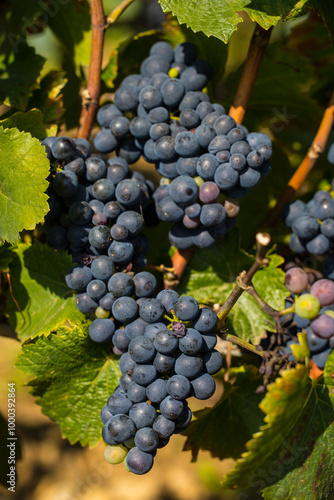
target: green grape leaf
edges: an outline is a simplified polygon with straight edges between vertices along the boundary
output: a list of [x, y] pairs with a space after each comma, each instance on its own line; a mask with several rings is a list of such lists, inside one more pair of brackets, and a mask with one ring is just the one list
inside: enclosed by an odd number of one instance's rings
[[73, 292], [67, 286], [65, 282], [65, 275], [72, 265], [71, 257], [65, 251], [61, 252], [55, 251], [47, 245], [36, 242], [32, 245], [20, 244], [13, 251], [13, 259], [10, 269], [10, 273], [12, 284], [12, 294], [20, 309], [18, 309], [12, 297], [8, 293], [8, 307], [9, 321], [18, 333], [19, 338], [23, 341], [29, 338], [48, 334], [64, 322], [69, 321], [74, 324], [82, 319], [83, 315], [78, 310], [75, 305]]
[[291, 345], [291, 349], [296, 361], [300, 361], [304, 359], [306, 357], [310, 357], [310, 351], [308, 345], [308, 338], [306, 332], [299, 332], [297, 335], [299, 340], [298, 344], [293, 344]]
[[[218, 457], [221, 461], [225, 458], [238, 458], [245, 449], [245, 444], [258, 429], [263, 420], [263, 414], [258, 405], [264, 396], [255, 392], [262, 380], [257, 368], [250, 366], [244, 366], [230, 370], [230, 382], [223, 382], [224, 392], [220, 399], [212, 408], [208, 408], [195, 412], [195, 419], [183, 434], [188, 437], [183, 449], [192, 451], [193, 460], [196, 460], [199, 450], [208, 450], [213, 457]], [[228, 432], [222, 432], [222, 421], [225, 428]]]
[[81, 64], [89, 65], [90, 51], [91, 25], [89, 10], [89, 5], [87, 0], [75, 0], [70, 2], [62, 2], [62, 5], [58, 5], [58, 10], [56, 15], [49, 17], [48, 25], [63, 46], [65, 50], [75, 64], [78, 71]]
[[24, 345], [16, 363], [17, 368], [35, 377], [27, 384], [31, 386], [31, 394], [37, 398], [36, 403], [42, 407], [42, 411], [59, 425], [63, 437], [68, 439], [71, 444], [78, 442], [83, 446], [93, 447], [100, 441], [102, 425], [100, 418], [100, 411], [118, 383], [120, 375], [118, 363], [114, 355], [110, 353], [110, 345], [103, 345], [95, 343], [88, 337], [88, 324], [79, 324], [74, 328], [60, 327], [56, 333], [41, 337], [32, 343]]
[[36, 55], [34, 48], [30, 47], [24, 42], [13, 52], [9, 58], [4, 54], [0, 55], [0, 102], [6, 104], [7, 106], [14, 107], [20, 110], [25, 110], [30, 96], [33, 90], [39, 87], [39, 76], [45, 61], [43, 57]]
[[10, 247], [7, 245], [0, 245], [0, 271], [9, 272], [9, 268], [11, 263], [13, 259], [12, 247]]
[[19, 232], [24, 229], [34, 229], [37, 223], [42, 221], [49, 209], [45, 192], [48, 186], [46, 179], [49, 173], [49, 162], [46, 157], [45, 149], [36, 138], [32, 138], [30, 134], [22, 132], [16, 129], [3, 129], [0, 125], [0, 162], [1, 166], [0, 175], [0, 237], [2, 241], [15, 242], [19, 239]]
[[[179, 293], [188, 294], [195, 297], [199, 302], [210, 305], [217, 303], [223, 304], [235, 285], [235, 280], [242, 270], [248, 270], [253, 262], [253, 257], [240, 249], [239, 244], [238, 232], [234, 230], [227, 235], [224, 240], [205, 250], [205, 260], [203, 256], [203, 250], [195, 249], [180, 284], [178, 288]], [[276, 326], [270, 317], [260, 309], [255, 300], [245, 291], [239, 299], [229, 314], [227, 324], [228, 332], [237, 336], [246, 341], [257, 342], [265, 330], [276, 331]], [[253, 282], [255, 288], [263, 300], [276, 309], [281, 311], [284, 307], [284, 301], [288, 294], [284, 284], [284, 272], [278, 268], [284, 261], [280, 255], [270, 255], [270, 262], [268, 267], [260, 270], [254, 275]]]
[[21, 131], [30, 133], [34, 137], [41, 140], [45, 138], [47, 134], [46, 127], [44, 120], [43, 113], [38, 109], [32, 109], [25, 113], [23, 112], [18, 112], [3, 120], [0, 120], [0, 124], [4, 129], [11, 128], [16, 128]]
[[[25, 110], [27, 106], [28, 100], [33, 90], [38, 88], [40, 73], [44, 63], [45, 59], [35, 53], [35, 48], [28, 46], [26, 39], [28, 28], [32, 26], [41, 13], [40, 7], [36, 0], [32, 0], [28, 2], [22, 2], [19, 0], [2, 0], [0, 8], [0, 96], [0, 101], [9, 106], [13, 106], [20, 110]], [[21, 15], [18, 20], [18, 13]]]
[[[333, 442], [334, 436], [333, 413], [333, 390], [334, 382], [332, 377], [327, 377], [325, 385], [322, 380], [310, 380], [308, 369], [302, 364], [293, 369], [287, 370], [268, 387], [268, 391], [259, 408], [265, 413], [264, 424], [247, 444], [247, 450], [223, 480], [222, 487], [247, 488], [253, 487], [262, 492], [265, 500], [324, 500], [330, 498], [334, 491], [332, 481], [327, 480], [334, 474], [334, 455]], [[331, 374], [334, 371], [333, 356], [329, 361]]]
[[334, 45], [334, 5], [330, 2], [326, 2], [319, 0], [311, 0], [309, 3], [322, 17], [326, 25], [330, 37], [333, 45]]
[[58, 71], [49, 71], [40, 81], [40, 88], [34, 91], [32, 96], [29, 101], [29, 108], [37, 108], [44, 114], [44, 123], [49, 124], [59, 123], [64, 113], [63, 98], [62, 91], [67, 81], [65, 77], [65, 73]]
[[236, 29], [238, 24], [243, 20], [238, 13], [243, 10], [247, 12], [251, 19], [256, 22], [265, 29], [275, 26], [281, 19], [285, 20], [289, 18], [294, 18], [302, 12], [303, 7], [307, 0], [298, 1], [290, 0], [283, 3], [279, 0], [262, 0], [255, 2], [249, 2], [249, 0], [215, 0], [199, 2], [192, 0], [186, 3], [181, 0], [158, 0], [164, 12], [170, 12], [177, 17], [180, 24], [185, 24], [195, 32], [201, 31], [208, 37], [213, 36], [227, 43]]

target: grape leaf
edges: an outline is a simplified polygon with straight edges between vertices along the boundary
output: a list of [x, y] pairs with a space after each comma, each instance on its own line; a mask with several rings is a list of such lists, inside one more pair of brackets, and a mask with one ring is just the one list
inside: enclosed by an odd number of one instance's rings
[[58, 252], [46, 245], [36, 242], [32, 245], [20, 244], [13, 251], [13, 259], [10, 269], [12, 285], [12, 293], [21, 310], [19, 311], [10, 294], [8, 294], [8, 308], [9, 320], [21, 340], [42, 335], [48, 335], [52, 330], [56, 330], [58, 326], [68, 320], [74, 324], [82, 319], [83, 315], [78, 310], [75, 305], [73, 292], [67, 286], [64, 279], [67, 271], [72, 266], [71, 257], [65, 252]]
[[334, 43], [334, 5], [330, 2], [326, 2], [319, 0], [311, 0], [310, 5], [320, 14], [324, 21], [328, 30], [329, 35], [333, 45]]
[[265, 29], [275, 26], [279, 20], [283, 20], [300, 15], [303, 7], [307, 0], [298, 1], [292, 0], [283, 2], [279, 0], [262, 0], [251, 2], [248, 0], [208, 0], [200, 2], [192, 0], [185, 3], [181, 0], [158, 0], [164, 12], [171, 12], [176, 15], [180, 24], [184, 23], [195, 32], [202, 31], [208, 37], [213, 36], [227, 43], [235, 30], [242, 19], [238, 13], [243, 10], [247, 12], [251, 19], [259, 24]]
[[[234, 230], [226, 236], [224, 240], [205, 250], [205, 260], [203, 256], [203, 250], [195, 249], [177, 291], [194, 296], [199, 302], [208, 303], [208, 296], [210, 301], [208, 305], [225, 301], [235, 285], [235, 281], [240, 272], [249, 268], [253, 262], [253, 257], [239, 248], [238, 232]], [[254, 300], [248, 293], [244, 292], [231, 311], [228, 317], [227, 325], [229, 332], [247, 341], [257, 342], [264, 330], [276, 331], [276, 325], [267, 322], [272, 319], [262, 311]], [[284, 301], [288, 294], [284, 284], [284, 272], [277, 267], [283, 263], [283, 259], [278, 255], [271, 255], [269, 266], [257, 272], [253, 279], [253, 283], [260, 296], [273, 308], [280, 310], [284, 308]]]
[[7, 272], [9, 271], [9, 267], [13, 259], [12, 248], [7, 245], [0, 245], [0, 271], [4, 271]]
[[11, 58], [4, 54], [0, 55], [0, 102], [5, 104], [11, 107], [15, 107], [21, 110], [25, 110], [30, 96], [32, 95], [32, 91], [39, 87], [38, 79], [45, 60], [44, 58], [36, 54], [34, 48], [28, 46], [26, 42], [19, 45], [15, 51], [12, 51]]
[[0, 162], [1, 166], [0, 175], [0, 238], [9, 242], [16, 242], [19, 238], [19, 232], [23, 229], [34, 229], [37, 223], [41, 221], [48, 211], [47, 196], [45, 192], [48, 186], [46, 179], [49, 173], [49, 162], [46, 157], [45, 149], [37, 139], [32, 138], [30, 134], [22, 132], [16, 129], [4, 129], [0, 125]]
[[0, 120], [0, 124], [4, 129], [11, 128], [16, 128], [21, 131], [30, 133], [32, 136], [42, 140], [46, 137], [47, 134], [43, 114], [39, 109], [32, 109], [25, 113], [23, 112], [18, 112], [3, 120]]
[[[265, 489], [263, 494], [266, 500], [324, 500], [330, 498], [334, 491], [332, 481], [328, 480], [334, 473], [334, 455], [333, 442], [334, 436], [333, 413], [333, 390], [334, 382], [332, 377], [327, 377], [326, 382], [311, 380], [308, 375], [308, 369], [303, 365], [298, 364], [296, 368], [286, 371], [268, 387], [267, 395], [260, 404], [260, 408], [266, 415], [264, 419], [265, 423], [246, 445], [248, 451], [242, 455], [228, 475], [223, 479], [223, 487], [256, 487], [259, 491]], [[329, 368], [332, 374], [334, 366], [332, 356]]]
[[63, 99], [62, 90], [67, 81], [64, 76], [64, 72], [58, 71], [49, 71], [40, 81], [40, 88], [34, 91], [32, 96], [29, 101], [29, 108], [37, 108], [44, 114], [44, 123], [50, 124], [59, 123], [64, 113]]
[[42, 411], [59, 425], [63, 437], [68, 439], [71, 444], [78, 442], [83, 446], [88, 445], [93, 448], [101, 438], [102, 424], [100, 420], [100, 411], [118, 383], [120, 375], [117, 361], [114, 355], [110, 353], [110, 345], [103, 345], [92, 342], [87, 333], [87, 324], [79, 324], [74, 328], [60, 327], [55, 334], [39, 338], [32, 343], [24, 345], [16, 363], [17, 368], [35, 377], [28, 383], [32, 388], [30, 392], [37, 398], [36, 403], [42, 407]]
[[[208, 408], [195, 412], [196, 420], [192, 422], [188, 428], [183, 434], [187, 436], [187, 440], [184, 446], [184, 451], [191, 450], [194, 461], [196, 460], [199, 450], [208, 450], [213, 457], [217, 457], [221, 460], [231, 457], [237, 459], [245, 449], [245, 444], [258, 429], [263, 420], [263, 414], [258, 406], [263, 396], [255, 392], [262, 380], [257, 368], [250, 366], [244, 366], [230, 370], [230, 380], [236, 379], [232, 383], [224, 382], [224, 391], [219, 401], [212, 408]], [[224, 422], [224, 429], [228, 432], [222, 432], [222, 422]]]

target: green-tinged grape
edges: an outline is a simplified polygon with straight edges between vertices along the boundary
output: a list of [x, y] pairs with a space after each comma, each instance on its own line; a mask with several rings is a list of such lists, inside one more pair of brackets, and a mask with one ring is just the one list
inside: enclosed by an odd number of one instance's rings
[[105, 450], [104, 455], [105, 459], [111, 464], [119, 464], [125, 460], [128, 452], [128, 448], [120, 444], [121, 445], [108, 445]]
[[129, 468], [127, 464], [126, 457], [125, 458], [123, 462], [124, 467], [126, 470], [126, 471], [130, 472]]
[[323, 313], [325, 314], [333, 318], [334, 318], [334, 311], [330, 310], [326, 311]]
[[109, 318], [110, 314], [110, 311], [108, 311], [99, 306], [98, 306], [96, 310], [95, 311], [95, 316], [99, 319], [104, 319]]
[[136, 446], [135, 443], [134, 438], [130, 438], [130, 439], [124, 442], [124, 445], [129, 449], [130, 449]]
[[201, 176], [198, 176], [194, 177], [194, 179], [198, 187], [199, 187], [203, 184], [204, 184], [205, 181], [204, 180]]
[[296, 314], [303, 318], [308, 319], [312, 319], [316, 317], [319, 313], [321, 306], [317, 298], [310, 294], [304, 294], [296, 299], [295, 304], [295, 310]]

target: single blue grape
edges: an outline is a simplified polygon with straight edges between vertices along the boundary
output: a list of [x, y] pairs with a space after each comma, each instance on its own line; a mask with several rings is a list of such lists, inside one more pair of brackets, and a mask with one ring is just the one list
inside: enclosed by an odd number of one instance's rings
[[124, 414], [128, 414], [133, 405], [126, 394], [122, 392], [118, 392], [120, 393], [115, 393], [110, 396], [107, 402], [107, 404], [108, 408], [113, 415]]
[[134, 250], [133, 246], [131, 242], [126, 240], [121, 242], [113, 241], [108, 250], [108, 255], [116, 264], [120, 264], [125, 263], [130, 261], [134, 254]]
[[160, 438], [169, 438], [174, 433], [176, 425], [174, 421], [168, 418], [161, 414], [159, 414], [154, 422], [152, 427], [155, 432], [157, 433]]
[[234, 119], [230, 116], [226, 115], [218, 116], [214, 123], [214, 128], [216, 132], [217, 135], [225, 135], [236, 126], [236, 123]]
[[138, 336], [133, 338], [129, 344], [128, 351], [132, 358], [136, 363], [146, 363], [150, 361], [155, 357], [156, 351], [153, 345], [153, 342], [148, 338], [144, 336]]
[[175, 365], [175, 373], [186, 377], [190, 380], [200, 375], [203, 370], [204, 364], [203, 360], [201, 356], [189, 356], [182, 353], [177, 359]]
[[135, 435], [136, 430], [135, 425], [131, 418], [124, 414], [119, 414], [114, 416], [109, 420], [107, 424], [108, 430], [113, 439], [118, 443], [122, 443], [127, 440], [131, 438]]
[[162, 354], [158, 352], [155, 356], [153, 361], [153, 365], [160, 374], [167, 374], [171, 372], [174, 368], [175, 364], [175, 356], [172, 354], [166, 355], [168, 354]]
[[172, 398], [182, 400], [187, 398], [190, 393], [191, 387], [189, 380], [185, 377], [181, 375], [173, 375], [167, 382], [167, 392]]
[[132, 420], [137, 428], [138, 429], [146, 427], [152, 427], [153, 423], [157, 416], [157, 412], [155, 408], [148, 403], [144, 402], [133, 405], [129, 413], [129, 416]]
[[79, 311], [85, 314], [89, 314], [94, 312], [98, 306], [98, 303], [91, 298], [87, 293], [80, 293], [75, 296], [75, 304]]
[[208, 373], [204, 373], [190, 382], [191, 383], [192, 393], [196, 398], [200, 400], [204, 400], [210, 398], [214, 394], [216, 385], [214, 380], [212, 376]]
[[151, 401], [152, 403], [159, 404], [167, 395], [167, 385], [166, 381], [160, 378], [156, 379], [156, 380], [146, 387], [146, 391], [147, 399]]
[[146, 401], [147, 397], [146, 396], [146, 391], [145, 387], [142, 386], [131, 380], [128, 385], [127, 388], [127, 395], [130, 401], [135, 404], [140, 403]]
[[165, 312], [162, 304], [156, 299], [145, 298], [139, 308], [139, 314], [141, 318], [149, 323], [155, 323], [160, 321], [163, 317]]
[[203, 353], [203, 360], [205, 369], [208, 373], [212, 375], [219, 372], [222, 367], [223, 363], [223, 359], [221, 355], [218, 351], [214, 350], [211, 350], [213, 351], [207, 353]]
[[95, 280], [90, 281], [87, 287], [86, 291], [87, 293], [93, 300], [98, 301], [107, 293], [107, 288], [105, 283], [101, 280], [93, 279]]
[[71, 268], [67, 273], [65, 278], [67, 286], [72, 289], [78, 291], [78, 292], [85, 291], [88, 284], [93, 278], [92, 270], [88, 267], [82, 265], [78, 265]]
[[114, 303], [112, 307], [112, 313], [115, 319], [123, 323], [126, 322], [130, 322], [135, 320], [137, 316], [138, 312], [138, 306], [135, 300], [130, 297], [123, 296], [117, 299]]
[[185, 131], [177, 134], [175, 138], [175, 152], [179, 155], [183, 157], [192, 157], [196, 155], [200, 150], [200, 145], [196, 136], [196, 135], [189, 131]]
[[129, 450], [126, 459], [126, 464], [128, 468], [131, 472], [135, 474], [140, 475], [148, 473], [151, 469], [153, 465], [153, 458], [152, 454], [142, 451], [138, 447], [134, 447]]

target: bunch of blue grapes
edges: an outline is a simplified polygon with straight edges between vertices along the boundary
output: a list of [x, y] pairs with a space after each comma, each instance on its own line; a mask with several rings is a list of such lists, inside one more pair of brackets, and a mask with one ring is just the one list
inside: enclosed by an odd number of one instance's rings
[[120, 382], [101, 411], [101, 419], [104, 424], [102, 434], [103, 439], [107, 445], [105, 456], [110, 463], [119, 463], [124, 460], [126, 468], [136, 474], [145, 474], [151, 469], [157, 449], [165, 446], [173, 434], [182, 432], [190, 423], [192, 416], [187, 400], [191, 395], [203, 401], [211, 397], [215, 390], [215, 382], [212, 376], [222, 368], [223, 361], [220, 353], [215, 348], [218, 339], [214, 332], [217, 322], [217, 315], [207, 307], [200, 308], [198, 302], [191, 296], [180, 296], [174, 290], [164, 290], [155, 295], [156, 281], [153, 275], [145, 271], [130, 277], [125, 274], [123, 284], [116, 280], [108, 286], [116, 298], [112, 308], [113, 322], [109, 319], [97, 319], [90, 325], [89, 336], [96, 342], [112, 342], [121, 354], [119, 366], [122, 374]]
[[[305, 330], [312, 359], [319, 368], [323, 369], [326, 363], [328, 357], [334, 346], [334, 281], [327, 279], [319, 279], [309, 286], [308, 274], [302, 268], [296, 267], [292, 267], [286, 272], [285, 279], [285, 286], [291, 292], [291, 296], [286, 302], [286, 307], [295, 309], [292, 314], [287, 314], [283, 319], [283, 323], [288, 329], [290, 334], [295, 337], [298, 332]], [[294, 340], [290, 338], [285, 343], [283, 347], [284, 351], [289, 355], [289, 361], [295, 361], [290, 345], [297, 344]]]
[[50, 210], [46, 217], [44, 227], [47, 239], [51, 246], [59, 250], [70, 249], [74, 260], [84, 254], [91, 258], [101, 255], [108, 255], [115, 265], [122, 265], [131, 261], [135, 254], [140, 260], [147, 251], [141, 233], [144, 223], [143, 212], [149, 205], [154, 186], [139, 172], [131, 173], [125, 159], [115, 157], [105, 160], [99, 155], [92, 155], [89, 142], [83, 139], [72, 139], [68, 137], [48, 137], [42, 143], [45, 147], [55, 174], [50, 176], [49, 199]]
[[181, 43], [174, 48], [166, 42], [157, 42], [151, 47], [149, 56], [141, 64], [140, 73], [126, 77], [116, 92], [113, 104], [107, 104], [100, 109], [97, 117], [102, 129], [97, 135], [94, 143], [97, 150], [106, 153], [116, 150], [117, 154], [131, 163], [137, 161], [141, 154], [147, 162], [155, 163], [156, 171], [163, 177], [154, 195], [157, 213], [160, 220], [175, 224], [169, 233], [170, 241], [178, 249], [185, 249], [192, 246], [209, 247], [235, 225], [235, 217], [239, 211], [238, 199], [244, 196], [260, 182], [261, 176], [267, 175], [271, 169], [272, 144], [269, 137], [262, 133], [249, 133], [245, 127], [237, 124], [233, 118], [227, 115], [222, 105], [210, 102], [204, 90], [212, 73], [212, 67], [205, 61], [197, 58], [197, 48], [189, 42]]
[[[297, 254], [309, 253], [315, 256], [326, 256], [329, 252], [334, 242], [334, 200], [331, 192], [323, 190], [318, 190], [309, 202], [305, 203], [301, 200], [297, 200], [288, 204], [283, 208], [282, 215], [283, 220], [287, 227], [291, 228], [293, 232], [290, 236], [289, 246], [292, 251]], [[332, 189], [334, 189], [334, 180], [332, 183]]]

